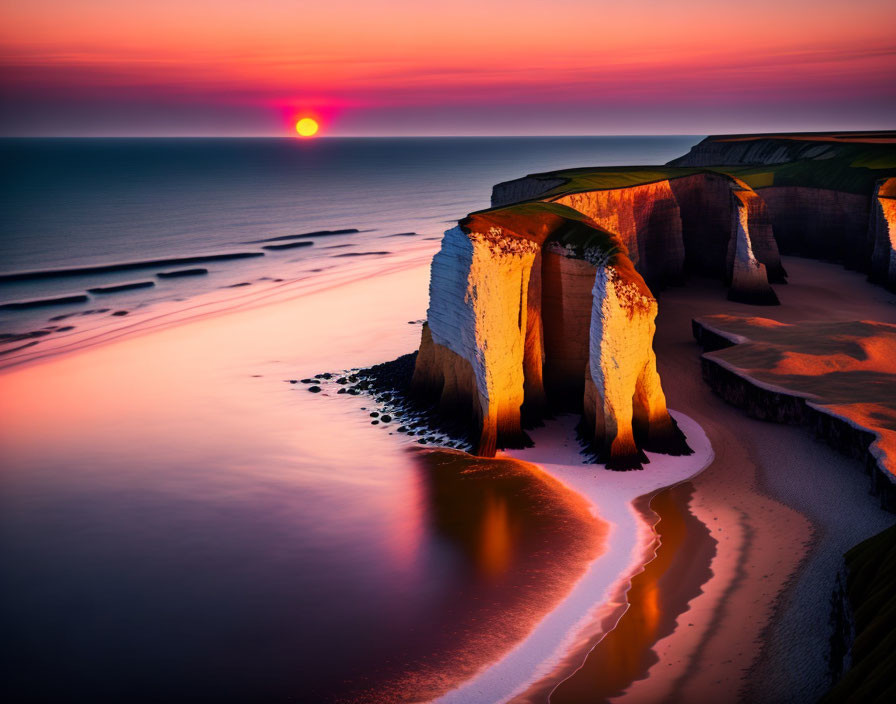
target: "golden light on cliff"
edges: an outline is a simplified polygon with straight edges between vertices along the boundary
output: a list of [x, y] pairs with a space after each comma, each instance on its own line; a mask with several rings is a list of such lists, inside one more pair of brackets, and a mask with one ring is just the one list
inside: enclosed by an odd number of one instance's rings
[[296, 123], [295, 128], [299, 136], [304, 137], [311, 137], [317, 134], [319, 130], [319, 125], [317, 121], [309, 117], [300, 118]]

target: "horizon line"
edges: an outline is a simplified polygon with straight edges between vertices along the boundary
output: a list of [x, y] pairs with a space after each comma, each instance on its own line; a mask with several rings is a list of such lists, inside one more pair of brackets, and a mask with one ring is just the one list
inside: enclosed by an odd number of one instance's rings
[[309, 142], [322, 140], [345, 139], [519, 139], [542, 138], [587, 138], [610, 137], [683, 137], [793, 135], [864, 134], [895, 131], [892, 127], [857, 129], [793, 130], [765, 130], [745, 132], [645, 133], [592, 133], [570, 134], [377, 134], [318, 135], [308, 139], [291, 134], [113, 134], [0, 134], [0, 139], [280, 139]]

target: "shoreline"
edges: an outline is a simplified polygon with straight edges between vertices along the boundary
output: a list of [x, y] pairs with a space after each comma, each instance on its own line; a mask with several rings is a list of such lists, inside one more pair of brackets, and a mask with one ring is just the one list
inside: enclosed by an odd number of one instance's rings
[[0, 374], [12, 369], [74, 354], [120, 340], [202, 320], [282, 303], [331, 290], [346, 287], [358, 282], [424, 267], [427, 271], [433, 247], [421, 245], [404, 252], [381, 259], [366, 261], [362, 258], [351, 258], [352, 265], [334, 267], [324, 272], [314, 272], [278, 281], [270, 280], [257, 282], [250, 287], [236, 288], [226, 287], [183, 300], [165, 301], [139, 306], [122, 317], [107, 317], [92, 327], [62, 333], [49, 338], [41, 338], [41, 345], [8, 350], [0, 359]]
[[632, 578], [643, 570], [645, 559], [653, 553], [655, 533], [636, 504], [639, 499], [693, 478], [713, 461], [713, 449], [701, 427], [688, 416], [672, 411], [685, 433], [694, 455], [676, 457], [647, 453], [651, 461], [642, 471], [608, 472], [603, 466], [583, 462], [575, 432], [575, 418], [565, 416], [531, 432], [535, 447], [504, 452], [500, 455], [531, 462], [587, 500], [595, 513], [611, 524], [607, 551], [589, 566], [588, 570], [567, 595], [532, 631], [505, 656], [438, 700], [443, 704], [502, 701], [521, 697], [560, 669], [564, 669], [592, 644], [599, 632], [610, 632], [624, 613], [627, 605], [624, 599]]
[[[788, 687], [806, 687], [826, 676], [828, 644], [823, 637], [808, 648], [784, 635], [782, 642], [800, 653], [788, 663], [768, 657], [772, 641], [780, 637], [786, 618], [782, 610], [796, 598], [804, 607], [798, 618], [792, 613], [789, 622], [800, 628], [827, 635], [831, 593], [825, 580], [809, 580], [807, 571], [830, 536], [820, 529], [817, 518], [798, 497], [810, 489], [829, 512], [842, 511], [856, 524], [871, 526], [879, 509], [865, 491], [867, 481], [851, 459], [814, 440], [803, 429], [756, 420], [717, 397], [700, 376], [700, 351], [691, 334], [691, 318], [714, 313], [756, 315], [755, 309], [723, 300], [720, 286], [696, 280], [684, 288], [663, 291], [658, 322], [657, 347], [660, 372], [671, 404], [696, 415], [720, 452], [716, 463], [696, 479], [693, 505], [696, 515], [724, 540], [713, 563], [714, 576], [706, 586], [705, 593], [692, 602], [690, 612], [708, 624], [699, 649], [679, 632], [657, 643], [653, 648], [669, 666], [652, 670], [644, 680], [636, 682], [619, 701], [657, 701], [668, 695], [668, 682], [676, 672], [692, 674], [678, 694], [694, 702], [706, 701], [707, 694], [725, 685], [734, 697], [748, 702], [759, 663], [764, 661], [763, 678], [777, 685], [776, 697]], [[830, 264], [786, 256], [784, 263], [791, 275], [789, 285], [776, 287], [783, 305], [774, 309], [763, 309], [762, 316], [783, 321], [878, 318], [891, 321], [895, 313], [892, 294], [866, 283], [864, 276]], [[745, 566], [738, 579], [725, 579], [725, 559], [739, 553]], [[838, 478], [851, 490], [840, 503], [840, 493], [826, 484], [826, 476]], [[815, 283], [820, 275], [828, 284], [825, 288]], [[832, 568], [828, 577], [833, 580], [838, 569]]]

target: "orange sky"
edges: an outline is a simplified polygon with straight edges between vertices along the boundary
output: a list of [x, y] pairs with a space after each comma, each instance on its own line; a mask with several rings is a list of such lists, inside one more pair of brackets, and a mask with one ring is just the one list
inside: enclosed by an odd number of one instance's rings
[[6, 99], [0, 128], [4, 134], [281, 134], [295, 114], [309, 112], [321, 117], [329, 134], [528, 134], [737, 131], [741, 130], [885, 127], [896, 103], [896, 5], [890, 0], [861, 0], [851, 3], [798, 0], [762, 0], [737, 4], [692, 0], [615, 3], [590, 0], [514, 1], [458, 0], [446, 6], [406, 1], [315, 3], [260, 0], [124, 3], [107, 0], [31, 0], [6, 7], [0, 35], [0, 90]]

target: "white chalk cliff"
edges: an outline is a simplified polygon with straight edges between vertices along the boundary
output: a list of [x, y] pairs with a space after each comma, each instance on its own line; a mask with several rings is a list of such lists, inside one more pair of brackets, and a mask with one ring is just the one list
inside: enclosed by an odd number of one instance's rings
[[657, 304], [641, 276], [635, 271], [620, 240], [571, 208], [551, 203], [528, 203], [474, 214], [446, 233], [440, 251], [432, 261], [428, 323], [424, 328], [412, 384], [413, 392], [436, 399], [442, 412], [470, 418], [477, 455], [493, 456], [500, 447], [520, 447], [528, 441], [522, 426], [549, 414], [554, 408], [582, 413], [584, 438], [592, 441], [596, 456], [613, 468], [635, 468], [645, 459], [642, 449], [687, 453], [682, 436], [667, 412], [652, 345]]

